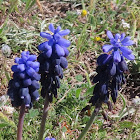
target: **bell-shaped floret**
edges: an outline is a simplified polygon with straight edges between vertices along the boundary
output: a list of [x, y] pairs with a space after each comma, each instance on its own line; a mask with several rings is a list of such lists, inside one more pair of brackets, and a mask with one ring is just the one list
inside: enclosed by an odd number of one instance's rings
[[24, 87], [26, 87], [30, 86], [32, 82], [30, 78], [29, 77], [25, 79], [24, 78], [23, 83]]
[[25, 79], [26, 75], [27, 76], [25, 72], [22, 72], [18, 73], [19, 78], [21, 79]]
[[13, 88], [9, 88], [7, 92], [7, 95], [10, 97], [11, 101], [14, 101], [14, 96], [15, 90]]
[[17, 67], [17, 69], [21, 72], [23, 72], [25, 69], [25, 65], [23, 64], [19, 64]]
[[55, 76], [55, 83], [57, 88], [60, 88], [60, 80], [58, 76]]
[[60, 36], [64, 36], [69, 34], [70, 32], [70, 30], [68, 29], [61, 31], [58, 33]]
[[12, 71], [14, 72], [18, 72], [20, 70], [16, 67], [19, 65], [13, 65], [11, 68]]
[[116, 73], [116, 64], [113, 62], [112, 61], [109, 65], [109, 70], [111, 75], [114, 76]]
[[26, 71], [28, 75], [28, 76], [33, 77], [34, 74], [36, 73], [34, 69], [30, 67], [26, 69]]
[[14, 79], [13, 84], [13, 85], [15, 88], [19, 88], [21, 84], [21, 82], [19, 81], [15, 81]]
[[50, 65], [49, 61], [45, 61], [43, 70], [47, 72], [49, 72]]
[[63, 69], [67, 68], [68, 64], [67, 59], [65, 57], [61, 57], [60, 59], [61, 61], [60, 65]]
[[26, 60], [29, 61], [34, 61], [38, 58], [37, 57], [36, 55], [29, 55], [28, 59]]
[[104, 84], [102, 85], [101, 86], [101, 94], [107, 94], [108, 91], [107, 86], [108, 85]]
[[63, 79], [63, 71], [61, 67], [60, 66], [60, 71], [59, 78], [62, 79]]
[[60, 38], [57, 43], [59, 43], [57, 44], [64, 47], [68, 47], [72, 44], [71, 43], [70, 41], [63, 38]]
[[35, 89], [39, 89], [40, 87], [39, 82], [35, 80], [32, 80], [32, 84], [31, 84]]
[[27, 93], [26, 96], [25, 95], [23, 101], [26, 107], [30, 107], [31, 99], [31, 97], [29, 93]]
[[125, 60], [122, 61], [118, 64], [121, 71], [125, 72], [129, 71], [128, 68], [127, 64]]
[[22, 98], [23, 100], [26, 95], [27, 94], [29, 94], [29, 89], [27, 88], [21, 88], [19, 92], [21, 100]]
[[44, 57], [46, 58], [50, 58], [52, 54], [52, 49], [47, 50], [49, 51], [44, 52]]
[[60, 57], [65, 55], [64, 49], [60, 46], [57, 44], [55, 46], [55, 50], [56, 54]]
[[56, 65], [54, 69], [54, 70], [57, 76], [58, 74], [58, 77], [61, 73], [61, 69], [60, 65]]
[[55, 54], [56, 55], [53, 55], [51, 59], [53, 66], [58, 65], [60, 65], [61, 59], [60, 61], [60, 57]]
[[34, 90], [36, 91], [30, 92], [32, 100], [35, 101], [39, 100], [39, 94], [38, 90]]
[[67, 48], [62, 46], [61, 46], [63, 49], [65, 53], [64, 57], [67, 57], [69, 54], [69, 52]]
[[52, 92], [55, 98], [57, 98], [57, 89], [55, 85], [56, 84], [52, 84], [51, 92]]
[[38, 67], [39, 69], [40, 63], [38, 62], [32, 62], [31, 68], [32, 67], [35, 71]]
[[34, 79], [38, 81], [39, 81], [41, 77], [40, 74], [36, 73], [34, 73], [32, 77], [32, 79]]

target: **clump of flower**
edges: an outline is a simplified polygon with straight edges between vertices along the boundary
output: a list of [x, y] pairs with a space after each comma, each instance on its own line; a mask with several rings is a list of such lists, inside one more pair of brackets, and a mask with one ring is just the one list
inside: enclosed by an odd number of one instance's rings
[[121, 20], [121, 26], [122, 24], [123, 28], [130, 28], [130, 24], [126, 23], [124, 19]]
[[85, 17], [87, 15], [87, 11], [86, 10], [82, 10], [81, 15], [83, 17]]
[[97, 102], [101, 104], [104, 103], [110, 104], [109, 103], [109, 96], [111, 95], [113, 101], [115, 104], [118, 94], [118, 92], [121, 88], [125, 81], [124, 73], [128, 72], [129, 71], [125, 59], [126, 58], [129, 60], [134, 60], [134, 55], [133, 55], [131, 50], [126, 47], [127, 46], [133, 45], [134, 43], [130, 38], [128, 35], [126, 38], [124, 33], [120, 35], [121, 34], [117, 34], [116, 33], [115, 38], [110, 31], [107, 31], [107, 35], [110, 40], [111, 45], [108, 44], [103, 46], [103, 51], [106, 53], [110, 52], [110, 54], [102, 54], [98, 57], [97, 62], [97, 66], [96, 70], [97, 74], [94, 78], [92, 83], [96, 83], [93, 93], [93, 95], [90, 101], [91, 104], [92, 102], [92, 105], [96, 105]]
[[54, 138], [45, 138], [45, 140], [57, 140]]
[[94, 38], [95, 41], [100, 41], [102, 39], [99, 37], [100, 36]]
[[37, 72], [39, 71], [39, 66], [40, 66], [39, 62], [34, 61], [37, 59], [36, 55], [30, 55], [29, 51], [23, 51], [21, 54], [21, 58], [15, 58], [15, 63], [17, 63], [17, 65], [13, 65], [12, 68], [11, 68], [14, 73], [13, 74], [13, 78], [9, 81], [8, 92], [7, 94], [10, 96], [12, 105], [15, 107], [18, 107], [22, 105], [23, 104], [27, 107], [31, 108], [32, 106], [32, 102], [37, 100], [39, 99], [39, 95], [38, 90], [40, 87], [40, 86], [38, 81], [40, 80], [40, 76]]
[[111, 45], [107, 44], [103, 46], [103, 51], [106, 53], [110, 52], [111, 51], [112, 51], [112, 55], [114, 59], [115, 62], [121, 62], [121, 56], [122, 56], [129, 60], [134, 60], [135, 58], [133, 54], [132, 55], [132, 50], [131, 50], [125, 46], [130, 46], [134, 44], [134, 41], [132, 41], [130, 36], [125, 37], [125, 33], [122, 33], [121, 35], [117, 33], [115, 36], [115, 38], [110, 31], [107, 31], [107, 35], [110, 40]]
[[55, 29], [52, 23], [49, 26], [49, 30], [53, 33], [51, 34], [45, 32], [41, 32], [40, 35], [42, 37], [47, 39], [49, 41], [46, 41], [39, 45], [38, 48], [41, 52], [42, 53], [38, 56], [38, 60], [40, 63], [40, 69], [39, 71], [41, 75], [41, 83], [42, 87], [41, 92], [42, 97], [45, 97], [47, 93], [48, 94], [50, 103], [52, 100], [52, 96], [57, 97], [57, 88], [61, 87], [60, 86], [60, 79], [64, 78], [63, 77], [63, 69], [67, 68], [68, 64], [66, 57], [68, 56], [69, 52], [67, 48], [70, 46], [70, 41], [69, 41], [62, 37], [66, 35], [67, 35], [71, 32], [68, 29], [64, 30], [61, 31], [61, 27], [59, 26]]

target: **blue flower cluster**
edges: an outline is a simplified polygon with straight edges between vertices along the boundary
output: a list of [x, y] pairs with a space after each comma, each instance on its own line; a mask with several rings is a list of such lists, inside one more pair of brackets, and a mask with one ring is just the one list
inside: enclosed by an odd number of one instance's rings
[[[52, 96], [57, 97], [57, 88], [61, 87], [60, 86], [60, 79], [64, 78], [63, 77], [63, 69], [67, 68], [68, 64], [66, 57], [68, 56], [69, 52], [67, 48], [68, 47], [70, 46], [70, 41], [67, 40], [62, 37], [66, 35], [67, 35], [71, 32], [68, 29], [61, 31], [61, 27], [59, 26], [55, 29], [52, 23], [49, 26], [49, 30], [53, 33], [51, 34], [45, 32], [41, 32], [40, 35], [42, 37], [46, 38], [48, 41], [45, 42], [40, 44], [38, 47], [38, 48], [42, 53], [38, 56], [38, 60], [40, 63], [40, 68], [39, 72], [41, 75], [41, 82], [42, 88], [41, 93], [42, 97], [45, 97], [47, 93], [49, 95], [50, 103], [52, 100]], [[49, 94], [50, 93], [52, 94]]]
[[113, 50], [112, 53], [115, 62], [120, 62], [121, 60], [121, 56], [125, 56], [124, 57], [129, 60], [134, 60], [135, 58], [133, 54], [132, 55], [132, 50], [129, 49], [125, 46], [130, 46], [134, 44], [134, 41], [130, 40], [132, 38], [129, 36], [125, 37], [125, 33], [122, 33], [121, 36], [118, 32], [115, 36], [115, 38], [110, 31], [107, 31], [107, 35], [110, 40], [111, 45], [107, 44], [103, 46], [103, 51], [107, 53], [112, 50]]
[[45, 138], [45, 140], [57, 140], [54, 138]]
[[69, 52], [67, 49], [67, 47], [69, 47], [71, 43], [69, 43], [71, 42], [63, 38], [63, 36], [68, 35], [70, 32], [71, 31], [67, 29], [62, 31], [61, 32], [61, 28], [59, 25], [56, 30], [53, 25], [54, 24], [50, 24], [49, 27], [49, 29], [52, 33], [52, 35], [48, 33], [44, 32], [42, 32], [41, 31], [40, 36], [47, 39], [49, 41], [44, 42], [38, 46], [38, 49], [41, 51], [43, 51], [43, 53], [46, 58], [50, 58], [53, 55], [57, 55], [59, 57], [63, 57], [61, 56], [65, 57], [68, 56]]
[[37, 56], [35, 55], [30, 55], [29, 51], [23, 51], [21, 54], [21, 58], [15, 58], [15, 63], [17, 63], [17, 65], [13, 65], [12, 68], [11, 68], [14, 73], [13, 74], [13, 79], [12, 79], [9, 81], [8, 92], [7, 94], [10, 96], [12, 105], [15, 107], [18, 107], [22, 105], [23, 104], [27, 107], [31, 108], [32, 106], [32, 102], [39, 99], [39, 95], [38, 90], [40, 87], [39, 83], [38, 81], [40, 80], [40, 76], [37, 72], [39, 71], [39, 66], [40, 66], [39, 62], [36, 62]]
[[104, 52], [108, 52], [112, 51], [112, 53], [108, 54], [102, 54], [98, 57], [97, 61], [97, 65], [98, 65], [96, 69], [97, 74], [93, 79], [93, 83], [96, 83], [93, 93], [93, 95], [90, 100], [90, 104], [91, 102], [93, 106], [94, 105], [98, 102], [101, 102], [108, 103], [110, 93], [114, 103], [115, 103], [118, 95], [118, 92], [121, 88], [122, 84], [126, 83], [125, 82], [125, 80], [124, 73], [125, 73], [129, 71], [126, 63], [124, 57], [130, 60], [134, 60], [134, 55], [133, 55], [131, 50], [125, 47], [134, 44], [134, 42], [128, 37], [124, 38], [125, 34], [124, 33], [120, 35], [121, 34], [116, 34], [115, 37], [115, 39], [110, 31], [108, 31], [107, 34], [110, 39], [111, 45], [105, 45], [103, 46], [103, 50]]

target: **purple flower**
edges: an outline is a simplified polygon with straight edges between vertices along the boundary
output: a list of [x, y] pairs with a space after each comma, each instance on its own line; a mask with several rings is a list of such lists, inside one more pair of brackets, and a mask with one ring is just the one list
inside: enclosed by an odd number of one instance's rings
[[69, 52], [68, 53], [67, 47], [69, 47], [71, 43], [70, 42], [70, 41], [63, 38], [63, 36], [68, 35], [70, 32], [70, 30], [68, 29], [60, 31], [61, 29], [61, 27], [59, 26], [55, 29], [53, 25], [54, 24], [50, 24], [49, 26], [49, 30], [53, 33], [52, 34], [44, 32], [42, 32], [41, 31], [40, 36], [47, 39], [49, 41], [44, 42], [38, 46], [38, 49], [41, 51], [45, 52], [46, 57], [49, 58], [50, 58], [53, 53], [54, 53], [58, 56], [60, 57], [63, 56], [68, 56]]
[[110, 40], [111, 45], [107, 44], [103, 46], [103, 51], [107, 53], [110, 51], [112, 51], [113, 57], [115, 62], [120, 62], [121, 60], [121, 56], [123, 56], [129, 60], [134, 60], [135, 58], [133, 54], [132, 55], [132, 50], [129, 49], [125, 46], [130, 46], [134, 44], [134, 41], [130, 40], [132, 38], [129, 36], [125, 37], [125, 33], [122, 33], [121, 35], [117, 33], [115, 36], [115, 38], [110, 31], [107, 31], [107, 35]]
[[45, 138], [45, 140], [57, 140], [54, 138]]
[[11, 69], [12, 69], [13, 72], [20, 73], [24, 73], [24, 72], [28, 75], [26, 76], [34, 77], [34, 76], [39, 70], [39, 66], [40, 66], [39, 62], [33, 62], [37, 59], [36, 55], [30, 55], [29, 51], [25, 52], [27, 51], [23, 51], [21, 54], [21, 58], [15, 58], [15, 63], [17, 63], [17, 65], [13, 65]]
[[7, 94], [10, 96], [12, 105], [15, 107], [18, 107], [22, 105], [23, 104], [25, 104], [26, 107], [32, 107], [32, 102], [38, 100], [39, 98], [39, 94], [38, 90], [40, 87], [39, 82], [38, 82], [40, 79], [40, 75], [37, 73], [39, 70], [40, 63], [35, 61], [37, 58], [37, 56], [35, 55], [30, 55], [29, 51], [23, 51], [21, 54], [21, 58], [15, 58], [15, 63], [17, 63], [17, 65], [13, 65], [12, 68], [11, 68], [14, 73], [13, 75], [13, 79], [12, 79], [9, 81], [8, 92]]
[[52, 102], [53, 98], [53, 95], [56, 99], [57, 97], [57, 89], [60, 88], [60, 79], [63, 79], [63, 69], [65, 69], [68, 67], [68, 63], [66, 58], [69, 54], [69, 52], [67, 48], [68, 47], [70, 46], [70, 41], [67, 40], [62, 37], [70, 33], [70, 30], [66, 29], [67, 30], [60, 31], [61, 29], [61, 27], [59, 26], [55, 29], [52, 23], [49, 26], [49, 30], [53, 33], [51, 34], [45, 32], [41, 32], [40, 35], [48, 40], [48, 41], [41, 43], [38, 47], [38, 48], [41, 52], [42, 53], [38, 56], [38, 60], [40, 63], [40, 67], [39, 72], [41, 75], [41, 86], [42, 84], [41, 95], [44, 99], [47, 93], [49, 97], [49, 102]]

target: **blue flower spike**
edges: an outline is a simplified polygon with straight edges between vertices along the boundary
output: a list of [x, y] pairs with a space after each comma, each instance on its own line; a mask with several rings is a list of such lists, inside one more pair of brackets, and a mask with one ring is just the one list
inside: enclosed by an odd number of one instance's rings
[[68, 29], [61, 31], [60, 32], [61, 28], [59, 25], [56, 30], [53, 25], [54, 24], [50, 24], [49, 26], [49, 30], [53, 33], [52, 34], [44, 32], [42, 32], [41, 31], [40, 36], [47, 39], [49, 41], [44, 42], [38, 46], [38, 49], [41, 51], [45, 52], [46, 57], [50, 58], [52, 54], [53, 53], [55, 52], [57, 56], [67, 56], [68, 54], [67, 46], [68, 47], [69, 47], [71, 43], [69, 43], [71, 42], [63, 38], [63, 36], [68, 35], [70, 32], [70, 30]]
[[39, 72], [41, 75], [41, 83], [42, 87], [41, 92], [42, 97], [45, 97], [47, 93], [49, 97], [49, 101], [51, 102], [53, 97], [57, 98], [57, 89], [60, 88], [60, 79], [64, 78], [63, 77], [63, 69], [65, 69], [68, 67], [68, 63], [66, 58], [69, 54], [69, 52], [67, 48], [71, 45], [70, 41], [63, 38], [64, 36], [69, 34], [70, 32], [70, 30], [69, 29], [63, 30], [62, 31], [60, 26], [59, 26], [55, 29], [53, 24], [50, 24], [49, 27], [48, 27], [51, 33], [42, 32], [41, 31], [40, 36], [47, 39], [48, 40], [44, 42], [39, 45], [38, 48], [41, 53], [38, 57], [38, 61], [40, 62], [40, 68]]
[[57, 140], [54, 138], [45, 138], [45, 140]]
[[129, 60], [134, 60], [135, 58], [133, 54], [132, 53], [132, 49], [131, 51], [128, 47], [127, 49], [127, 46], [130, 46], [134, 44], [134, 41], [132, 41], [130, 36], [125, 37], [125, 35], [123, 32], [121, 35], [117, 33], [115, 36], [115, 38], [110, 31], [107, 31], [107, 35], [110, 40], [110, 44], [112, 45], [107, 44], [103, 46], [103, 52], [107, 53], [111, 51], [112, 51], [114, 59], [114, 61], [119, 62], [121, 61], [121, 56], [123, 56]]
[[39, 66], [40, 66], [39, 62], [36, 62], [37, 56], [35, 55], [30, 55], [29, 51], [23, 51], [21, 54], [21, 58], [17, 57], [16, 59], [15, 57], [15, 63], [17, 63], [17, 64], [12, 66], [12, 68], [11, 68], [14, 73], [13, 74], [13, 79], [9, 81], [8, 91], [7, 95], [8, 94], [11, 99], [11, 102], [14, 107], [18, 107], [22, 105], [23, 103], [27, 108], [31, 108], [32, 107], [32, 103], [33, 101], [37, 101], [39, 99], [39, 95], [38, 90], [40, 87], [39, 83], [38, 81], [40, 80], [40, 76], [37, 72], [39, 71]]
[[[93, 83], [96, 83], [93, 93], [93, 95], [90, 100], [90, 104], [91, 102], [93, 106], [96, 106], [96, 103], [106, 103], [109, 105], [110, 105], [109, 98], [110, 94], [114, 103], [115, 103], [117, 99], [118, 93], [122, 86], [125, 82], [125, 78], [124, 73], [129, 72], [128, 67], [126, 62], [125, 59], [132, 60], [136, 59], [132, 53], [132, 50], [128, 49], [127, 46], [130, 46], [134, 44], [134, 41], [130, 40], [132, 38], [128, 36], [126, 38], [124, 33], [121, 34], [121, 35], [117, 33], [114, 37], [110, 31], [107, 31], [107, 35], [110, 40], [110, 44], [107, 44], [103, 46], [103, 52], [105, 52], [105, 54], [102, 54], [97, 58], [97, 66], [96, 70], [97, 74], [93, 79]], [[107, 54], [106, 53], [110, 52], [111, 53]]]

